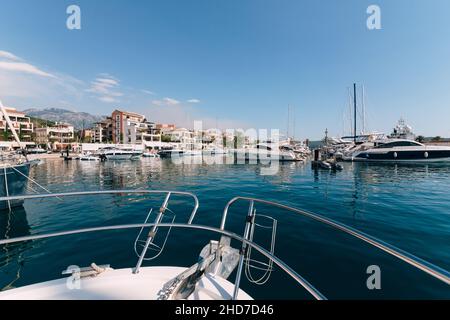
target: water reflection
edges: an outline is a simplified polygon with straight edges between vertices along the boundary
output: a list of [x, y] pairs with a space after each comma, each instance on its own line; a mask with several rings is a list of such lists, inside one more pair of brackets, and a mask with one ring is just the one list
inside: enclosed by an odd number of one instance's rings
[[[23, 242], [12, 244], [0, 245], [0, 291], [8, 289], [14, 286], [14, 283], [19, 279], [25, 263], [24, 253], [31, 247], [31, 243]], [[14, 238], [29, 235], [30, 233], [30, 227], [27, 220], [27, 214], [24, 207], [17, 207], [12, 209], [12, 211], [4, 211], [0, 212], [0, 237], [3, 239]]]
[[[104, 163], [50, 160], [33, 170], [32, 177], [54, 192], [107, 189], [157, 189], [190, 191], [198, 195], [200, 202], [199, 217], [204, 224], [217, 225], [220, 221], [221, 210], [227, 201], [236, 195], [245, 195], [280, 202], [331, 217], [371, 234], [444, 267], [450, 266], [450, 248], [447, 240], [450, 235], [450, 203], [448, 193], [450, 186], [450, 168], [442, 165], [401, 165], [354, 163], [345, 163], [343, 171], [312, 170], [309, 163], [280, 163], [276, 174], [271, 176], [263, 175], [262, 165], [216, 163], [174, 163], [169, 159], [148, 158], [137, 161], [108, 161]], [[137, 201], [138, 197], [108, 196], [72, 200], [63, 203], [46, 201], [35, 205], [27, 204], [34, 233], [72, 229], [97, 225], [142, 222], [150, 207], [151, 202]], [[314, 254], [320, 246], [328, 248], [338, 241], [335, 235], [323, 234], [323, 226], [311, 224], [280, 213], [278, 238], [286, 245], [278, 252], [285, 251], [287, 257], [303, 267], [305, 260], [298, 259], [298, 251], [292, 252], [303, 239], [299, 238], [301, 229], [309, 241], [303, 252]], [[354, 244], [341, 244], [341, 246], [321, 254], [309, 261], [308, 270], [316, 270], [318, 279], [326, 272], [323, 261], [332, 258], [334, 253], [337, 262], [345, 258], [356, 259], [355, 255], [350, 254]], [[5, 286], [15, 278], [20, 261], [18, 252], [9, 247], [8, 255], [1, 252], [0, 283]], [[94, 257], [102, 256], [112, 265], [119, 263], [126, 264], [125, 257], [105, 255], [105, 248], [100, 246], [88, 252]], [[86, 252], [78, 251], [76, 243], [73, 248], [70, 264], [86, 258]], [[105, 238], [111, 251], [124, 245], [116, 237]], [[166, 263], [177, 264], [180, 253], [167, 251], [165, 257]], [[11, 237], [11, 223], [3, 216], [1, 231]], [[53, 247], [47, 242], [35, 252], [44, 249], [53, 253], [58, 247]], [[242, 228], [243, 215], [229, 215], [237, 220], [236, 227]], [[342, 269], [357, 274], [360, 270], [349, 264]], [[45, 273], [48, 266], [44, 260], [38, 269]], [[64, 212], [64, 218], [53, 213], [59, 210]], [[155, 208], [160, 205], [161, 199], [153, 201]], [[285, 291], [287, 296], [294, 297], [295, 293]], [[22, 234], [30, 231], [28, 227], [23, 229]], [[348, 290], [343, 290], [342, 296], [348, 294]], [[26, 214], [22, 212], [26, 227]], [[185, 242], [187, 248], [192, 242]], [[402, 292], [396, 292], [401, 298]]]

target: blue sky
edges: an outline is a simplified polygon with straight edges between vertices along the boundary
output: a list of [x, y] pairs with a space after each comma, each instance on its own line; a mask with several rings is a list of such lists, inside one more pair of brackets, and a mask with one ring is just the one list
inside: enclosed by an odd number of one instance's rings
[[[333, 136], [348, 132], [348, 119], [344, 130], [345, 111], [349, 109], [347, 88], [355, 82], [366, 87], [367, 128], [388, 133], [400, 117], [404, 117], [418, 134], [450, 136], [450, 21], [450, 0], [397, 0], [393, 1], [337, 0], [163, 0], [159, 1], [91, 0], [80, 1], [46, 0], [34, 1], [0, 0], [0, 96], [4, 104], [22, 109], [29, 108], [58, 107], [104, 115], [117, 108], [143, 113], [151, 120], [176, 123], [186, 127], [195, 120], [204, 120], [205, 126], [275, 128], [286, 131], [288, 105], [292, 105], [291, 135], [295, 124], [297, 138], [321, 138], [326, 127]], [[381, 7], [382, 30], [371, 31], [366, 28], [366, 9], [372, 3]], [[75, 3], [81, 7], [82, 30], [66, 29], [66, 7]]]

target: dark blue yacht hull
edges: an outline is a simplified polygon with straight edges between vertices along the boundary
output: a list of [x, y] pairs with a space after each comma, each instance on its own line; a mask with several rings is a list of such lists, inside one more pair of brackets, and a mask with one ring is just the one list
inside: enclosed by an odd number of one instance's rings
[[[10, 196], [21, 195], [25, 194], [26, 190], [31, 163], [28, 162], [23, 164], [0, 168], [0, 197], [5, 197]], [[19, 206], [23, 204], [23, 200], [15, 200], [11, 201], [4, 201], [0, 201], [0, 210], [9, 209], [9, 207], [14, 207]]]

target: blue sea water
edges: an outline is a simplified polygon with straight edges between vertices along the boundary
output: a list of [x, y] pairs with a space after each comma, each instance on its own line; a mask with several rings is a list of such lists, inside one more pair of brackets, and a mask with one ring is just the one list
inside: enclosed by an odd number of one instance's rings
[[[55, 160], [48, 160], [32, 170], [31, 177], [53, 192], [135, 189], [172, 190], [192, 192], [198, 196], [201, 205], [193, 222], [219, 227], [223, 208], [230, 199], [236, 196], [249, 196], [277, 202], [326, 216], [349, 225], [416, 255], [446, 270], [450, 270], [450, 165], [379, 165], [346, 163], [342, 172], [315, 171], [306, 163], [285, 163], [280, 165], [275, 175], [264, 175], [261, 165], [215, 164], [174, 164], [170, 160], [154, 159], [102, 163]], [[450, 299], [450, 287], [392, 257], [354, 238], [296, 214], [258, 204], [257, 213], [272, 215], [278, 220], [275, 254], [286, 262], [330, 299]], [[132, 267], [138, 261], [132, 246], [139, 230], [107, 231], [0, 246], [0, 288], [6, 289], [58, 278], [68, 265], [110, 264], [114, 268]], [[150, 208], [159, 208], [164, 196], [141, 197], [122, 194], [26, 201], [24, 207], [0, 213], [0, 238], [7, 238], [97, 226], [143, 222]], [[172, 229], [164, 252], [156, 260], [145, 262], [144, 265], [168, 265], [189, 266], [195, 263], [202, 247], [211, 239], [218, 239], [218, 235], [207, 232]], [[257, 286], [244, 279], [241, 287], [255, 298], [311, 299], [307, 292], [276, 267], [265, 286]], [[248, 204], [240, 201], [230, 211], [227, 227], [230, 231], [242, 233]], [[189, 198], [174, 196], [169, 208], [175, 213], [177, 222], [185, 222], [194, 205]], [[369, 276], [366, 271], [369, 265], [379, 265], [381, 272], [381, 290], [368, 290], [366, 283]], [[256, 240], [267, 247], [270, 235], [267, 229], [257, 229]], [[255, 254], [254, 259], [265, 260]]]

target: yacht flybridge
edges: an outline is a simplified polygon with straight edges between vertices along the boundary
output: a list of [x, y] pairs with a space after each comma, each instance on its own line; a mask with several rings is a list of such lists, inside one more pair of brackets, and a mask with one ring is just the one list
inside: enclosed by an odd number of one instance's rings
[[[59, 266], [65, 277], [50, 281], [4, 291], [0, 293], [0, 299], [123, 299], [194, 300], [251, 299], [252, 297], [240, 288], [242, 277], [246, 276], [250, 283], [264, 285], [274, 272], [284, 272], [315, 299], [322, 300], [327, 298], [306, 279], [276, 256], [276, 248], [277, 220], [270, 216], [261, 214], [259, 210], [263, 206], [285, 210], [287, 213], [300, 215], [352, 236], [385, 252], [445, 283], [450, 285], [450, 276], [449, 272], [375, 238], [343, 224], [325, 217], [269, 201], [246, 197], [237, 197], [229, 201], [223, 210], [220, 226], [214, 227], [194, 223], [199, 205], [197, 197], [193, 193], [174, 191], [142, 190], [114, 190], [110, 191], [83, 192], [4, 197], [0, 201], [11, 201], [15, 200], [30, 201], [37, 199], [76, 197], [95, 197], [99, 195], [112, 194], [119, 196], [163, 196], [163, 202], [158, 210], [150, 209], [143, 223], [135, 224], [105, 226], [35, 235], [0, 240], [0, 246], [9, 244], [42, 239], [59, 238], [63, 241], [70, 241], [65, 236], [113, 230], [138, 230], [134, 243], [130, 243], [138, 257], [132, 268], [116, 269], [109, 265], [98, 265], [94, 263], [84, 268], [74, 268], [78, 261], [73, 261], [71, 267]], [[178, 228], [186, 232], [200, 230], [215, 234], [214, 238], [205, 245], [197, 257], [193, 254], [191, 267], [173, 266], [143, 266], [144, 261], [155, 260], [161, 254], [172, 229]], [[226, 230], [229, 208], [238, 202], [248, 204], [241, 218], [245, 218], [245, 228], [242, 236]], [[193, 208], [185, 222], [176, 220], [177, 216], [170, 204], [173, 195], [185, 197], [193, 201], [187, 208]], [[265, 248], [254, 241], [255, 235], [262, 230], [269, 232], [270, 244]], [[59, 261], [49, 261], [50, 265]], [[266, 298], [277, 298], [275, 292], [273, 297]], [[254, 256], [255, 251], [259, 257]]]

